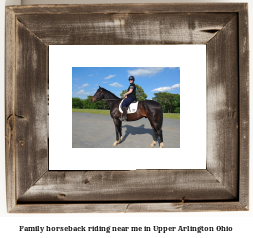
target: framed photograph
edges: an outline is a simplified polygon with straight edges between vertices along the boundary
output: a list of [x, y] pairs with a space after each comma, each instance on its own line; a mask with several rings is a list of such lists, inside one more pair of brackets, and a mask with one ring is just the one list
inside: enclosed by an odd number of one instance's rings
[[[6, 153], [7, 209], [11, 213], [100, 212], [160, 212], [211, 211], [249, 211], [249, 53], [248, 30], [248, 5], [243, 3], [202, 3], [200, 4], [137, 4], [16, 6], [6, 7]], [[90, 114], [73, 112], [73, 97], [85, 100], [89, 95], [95, 102], [98, 98], [98, 90], [102, 88], [119, 98], [129, 84], [128, 80], [133, 74], [136, 78], [136, 84], [146, 87], [147, 97], [152, 102], [156, 101], [154, 92], [162, 92], [180, 87], [180, 115], [179, 126], [164, 120], [164, 140], [159, 137], [156, 145], [152, 141], [152, 119], [143, 112], [143, 124], [128, 124], [122, 121], [122, 142], [115, 134], [112, 113], [103, 120], [99, 117], [86, 118]], [[163, 81], [163, 77], [169, 78], [170, 70], [179, 70], [179, 81]], [[138, 72], [149, 72], [148, 79]], [[150, 129], [145, 123], [149, 122], [144, 120], [150, 120]], [[98, 135], [103, 135], [104, 140], [99, 140]], [[138, 136], [131, 136], [131, 130]], [[112, 91], [119, 87], [120, 91]], [[157, 84], [151, 83], [152, 78]]]
[[[49, 133], [50, 137], [49, 146], [49, 170], [121, 170], [152, 169], [206, 169], [206, 99], [206, 45], [200, 45], [123, 45], [81, 46], [51, 45], [49, 49], [49, 82], [50, 94], [49, 119]], [[121, 112], [119, 106], [122, 92], [128, 88], [128, 78], [130, 74], [135, 76], [136, 93], [138, 101], [137, 112], [127, 114], [127, 121], [120, 122]], [[163, 115], [160, 122], [150, 115], [155, 97], [164, 97], [163, 101], [158, 100], [162, 106]], [[92, 104], [91, 100], [96, 91], [103, 89], [109, 96], [102, 106], [103, 100], [99, 100]], [[174, 105], [167, 102], [169, 96], [179, 97], [180, 102], [181, 114], [169, 113], [176, 109]], [[154, 134], [151, 124], [161, 125], [164, 150], [160, 150], [161, 142], [159, 136]], [[192, 101], [198, 102], [198, 120], [192, 116], [192, 107], [188, 105], [190, 97]], [[114, 125], [121, 122], [122, 134], [116, 138]], [[194, 153], [194, 160], [189, 160], [187, 154]], [[92, 160], [87, 162], [87, 154], [92, 155]], [[63, 151], [61, 138], [64, 138], [65, 147]], [[115, 152], [115, 146], [119, 150], [116, 155], [112, 156]], [[160, 117], [160, 111], [153, 111]], [[138, 67], [125, 67], [130, 64]], [[64, 117], [57, 117], [64, 112]], [[62, 95], [59, 99], [59, 89]], [[73, 107], [72, 111], [65, 109]], [[198, 86], [193, 88], [193, 83]], [[99, 56], [93, 52], [99, 52]], [[203, 138], [200, 142], [197, 138]], [[128, 160], [128, 163], [121, 163]], [[155, 150], [150, 150], [151, 146]]]

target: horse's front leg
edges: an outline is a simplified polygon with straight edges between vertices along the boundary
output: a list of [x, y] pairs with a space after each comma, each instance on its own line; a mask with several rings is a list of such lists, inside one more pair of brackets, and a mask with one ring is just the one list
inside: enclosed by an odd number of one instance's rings
[[117, 144], [119, 144], [122, 139], [121, 126], [121, 121], [118, 119], [114, 118], [113, 120], [115, 125], [116, 136], [116, 140], [113, 145], [113, 146], [117, 146]]
[[119, 132], [120, 140], [121, 142], [123, 138], [122, 137], [122, 121], [119, 120]]

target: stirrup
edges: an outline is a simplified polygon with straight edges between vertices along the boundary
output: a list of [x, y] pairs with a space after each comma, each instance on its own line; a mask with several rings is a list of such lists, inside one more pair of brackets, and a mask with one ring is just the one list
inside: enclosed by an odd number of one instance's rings
[[118, 118], [122, 121], [127, 121], [127, 109], [125, 106], [123, 109], [122, 107], [123, 114], [122, 112], [122, 117], [120, 118]]

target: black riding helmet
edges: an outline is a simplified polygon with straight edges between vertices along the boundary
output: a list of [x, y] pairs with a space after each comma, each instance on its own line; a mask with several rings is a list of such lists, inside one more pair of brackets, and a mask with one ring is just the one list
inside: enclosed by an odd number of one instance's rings
[[130, 80], [136, 81], [135, 80], [134, 76], [130, 76], [129, 79]]

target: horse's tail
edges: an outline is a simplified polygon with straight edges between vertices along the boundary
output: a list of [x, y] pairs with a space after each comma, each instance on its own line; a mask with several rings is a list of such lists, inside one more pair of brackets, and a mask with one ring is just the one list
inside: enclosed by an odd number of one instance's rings
[[162, 128], [163, 120], [163, 110], [161, 104], [160, 105], [160, 113], [159, 122], [159, 126], [160, 124]]

